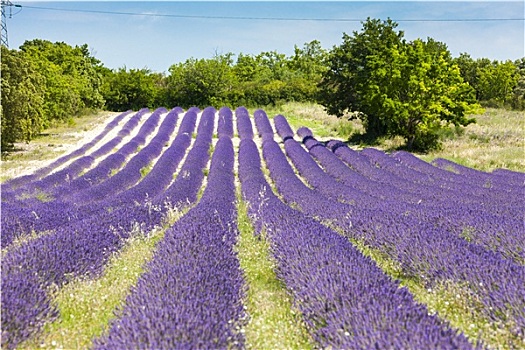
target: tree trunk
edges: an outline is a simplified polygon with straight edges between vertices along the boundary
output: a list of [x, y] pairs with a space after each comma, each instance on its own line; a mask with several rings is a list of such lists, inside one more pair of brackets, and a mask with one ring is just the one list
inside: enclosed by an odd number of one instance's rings
[[413, 135], [407, 138], [407, 150], [412, 150], [414, 141], [415, 139], [415, 135]]

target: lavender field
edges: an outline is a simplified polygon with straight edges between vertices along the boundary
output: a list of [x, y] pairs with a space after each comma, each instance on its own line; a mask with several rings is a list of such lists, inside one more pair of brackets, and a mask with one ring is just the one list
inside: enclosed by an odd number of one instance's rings
[[[248, 255], [256, 269], [268, 262], [289, 303], [286, 307], [305, 334], [301, 343], [291, 339], [286, 347], [348, 349], [418, 349], [525, 348], [525, 173], [501, 169], [486, 173], [440, 158], [428, 163], [405, 151], [389, 153], [370, 147], [357, 151], [338, 140], [321, 140], [306, 126], [293, 130], [285, 115], [268, 116], [264, 110], [197, 108], [178, 108], [129, 111], [111, 118], [96, 138], [30, 174], [13, 178], [2, 184], [1, 248], [1, 295], [2, 349], [28, 348], [161, 349], [191, 349], [262, 348], [253, 339], [254, 332], [292, 339], [290, 332], [279, 333], [279, 325], [269, 320], [264, 327], [256, 328], [268, 311], [251, 306], [250, 297], [269, 298], [252, 283], [251, 270], [244, 267]], [[86, 330], [89, 342], [62, 344], [45, 340], [55, 325], [65, 324], [67, 316], [56, 296], [75, 283], [93, 284], [100, 280], [134, 240], [157, 237], [141, 269], [118, 303], [108, 309], [109, 319], [94, 318], [97, 330]], [[243, 253], [244, 232], [247, 225], [253, 244], [266, 244], [267, 254]]]

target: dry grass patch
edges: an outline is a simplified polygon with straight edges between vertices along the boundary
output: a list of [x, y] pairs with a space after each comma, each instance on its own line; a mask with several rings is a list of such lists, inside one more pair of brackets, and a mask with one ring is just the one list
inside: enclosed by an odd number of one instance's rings
[[315, 137], [320, 140], [331, 139], [336, 139], [347, 140], [354, 133], [363, 131], [362, 125], [357, 121], [350, 121], [344, 118], [338, 118], [327, 113], [321, 105], [310, 103], [289, 102], [281, 106], [270, 108], [264, 108], [270, 120], [278, 114], [285, 116], [287, 120], [294, 130], [296, 130], [301, 127], [307, 127], [312, 130]]
[[466, 127], [462, 133], [455, 135], [444, 140], [442, 150], [419, 156], [424, 160], [428, 162], [436, 158], [444, 158], [469, 167], [485, 171], [491, 171], [498, 168], [503, 168], [516, 171], [525, 172], [525, 117], [523, 111], [509, 111], [501, 109], [487, 109], [484, 114], [474, 116], [477, 122]]
[[0, 181], [3, 182], [11, 178], [29, 174], [36, 170], [45, 166], [60, 156], [64, 155], [80, 147], [84, 144], [92, 140], [96, 135], [102, 131], [109, 119], [114, 117], [120, 113], [112, 112], [99, 112], [72, 119], [68, 122], [60, 123], [56, 123], [47, 129], [30, 142], [23, 142], [14, 144], [14, 150], [8, 153], [3, 153], [2, 156]]

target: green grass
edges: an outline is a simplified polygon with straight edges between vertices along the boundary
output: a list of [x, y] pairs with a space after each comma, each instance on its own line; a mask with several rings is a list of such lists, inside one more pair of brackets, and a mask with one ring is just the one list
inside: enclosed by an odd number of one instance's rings
[[27, 199], [34, 198], [42, 202], [48, 202], [54, 200], [53, 196], [46, 192], [39, 189], [37, 189], [32, 192], [24, 192], [16, 198], [19, 200], [23, 200]]
[[112, 257], [102, 276], [97, 279], [78, 279], [66, 285], [57, 292], [54, 299], [60, 313], [59, 318], [54, 322], [46, 326], [43, 333], [37, 338], [26, 344], [21, 348], [52, 348], [75, 349], [86, 348], [91, 345], [93, 338], [100, 336], [108, 327], [110, 320], [115, 317], [115, 310], [121, 307], [132, 286], [135, 285], [144, 268], [145, 263], [150, 260], [153, 255], [155, 244], [163, 237], [164, 231], [159, 231], [149, 236], [136, 236], [129, 241], [121, 252]]
[[0, 258], [2, 258], [9, 252], [14, 251], [24, 245], [33, 240], [37, 239], [42, 236], [55, 233], [53, 230], [37, 232], [33, 230], [30, 232], [24, 232], [20, 231], [16, 234], [18, 234], [8, 246], [4, 248], [2, 248]]
[[93, 339], [102, 335], [108, 328], [110, 321], [115, 318], [115, 313], [123, 304], [125, 299], [144, 271], [145, 265], [153, 257], [157, 243], [164, 237], [166, 229], [182, 216], [189, 208], [180, 209], [172, 208], [162, 228], [156, 229], [146, 234], [137, 231], [126, 243], [123, 249], [111, 257], [102, 275], [98, 278], [91, 279], [79, 278], [58, 289], [53, 295], [53, 300], [59, 311], [59, 318], [46, 326], [40, 335], [23, 344], [20, 348], [67, 349], [77, 349], [88, 348], [92, 343]]
[[[207, 178], [209, 174], [209, 172], [211, 168], [211, 164], [212, 156], [211, 158], [212, 153], [209, 153], [210, 156], [206, 165], [201, 171], [204, 176], [203, 182], [200, 187], [197, 194], [197, 201], [199, 201], [202, 197], [206, 188], [207, 184]], [[189, 176], [189, 174], [183, 174], [183, 176]], [[211, 149], [212, 145], [210, 145]]]
[[240, 233], [237, 249], [238, 256], [248, 287], [246, 305], [247, 311], [250, 316], [249, 322], [245, 329], [246, 341], [246, 348], [251, 349], [308, 349], [312, 348], [309, 337], [299, 312], [293, 308], [291, 298], [287, 293], [284, 285], [276, 277], [273, 260], [270, 255], [269, 246], [262, 232], [259, 236], [254, 236], [254, 230], [247, 212], [247, 207], [238, 194], [238, 225]]
[[141, 177], [143, 178], [147, 176], [152, 169], [153, 168], [153, 164], [151, 161], [149, 164], [145, 166], [140, 169]]
[[215, 149], [215, 145], [212, 143], [210, 143], [208, 150], [208, 154], [210, 157], [213, 153]]

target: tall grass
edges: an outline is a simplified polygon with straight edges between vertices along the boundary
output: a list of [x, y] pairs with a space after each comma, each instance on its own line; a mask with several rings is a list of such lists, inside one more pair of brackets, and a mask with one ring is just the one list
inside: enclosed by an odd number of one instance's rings
[[457, 133], [451, 133], [445, 137], [442, 150], [433, 152], [426, 155], [419, 155], [423, 160], [430, 161], [438, 157], [445, 158], [463, 165], [483, 171], [491, 171], [497, 168], [503, 168], [511, 170], [525, 172], [525, 117], [523, 111], [512, 111], [491, 108], [486, 110], [484, 114], [474, 116], [477, 122], [464, 128], [463, 132]]

